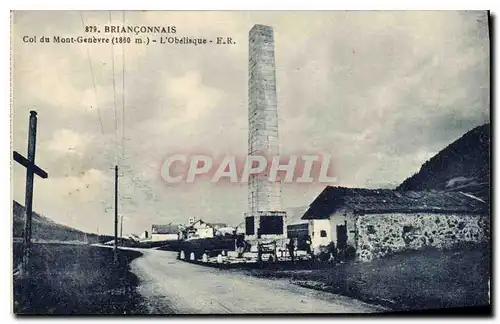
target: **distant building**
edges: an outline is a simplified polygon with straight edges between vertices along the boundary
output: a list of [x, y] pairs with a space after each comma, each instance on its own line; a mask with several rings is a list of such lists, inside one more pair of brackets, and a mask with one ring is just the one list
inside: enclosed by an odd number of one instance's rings
[[286, 208], [287, 216], [287, 237], [290, 238], [292, 237], [296, 239], [297, 247], [302, 250], [306, 250], [306, 244], [307, 238], [309, 234], [309, 221], [300, 219], [308, 208], [308, 206], [299, 206], [301, 207]]
[[141, 241], [142, 240], [146, 240], [149, 239], [149, 233], [148, 231], [144, 231], [140, 236]]
[[245, 233], [245, 229], [246, 231], [245, 226], [246, 226], [245, 222], [243, 222], [241, 223], [235, 227], [235, 233], [238, 234], [242, 234], [244, 235]]
[[127, 239], [138, 242], [140, 241], [140, 237], [134, 234], [128, 234], [130, 235], [126, 236]]
[[234, 227], [228, 226], [224, 226], [226, 227], [221, 227], [216, 229], [215, 231], [215, 235], [218, 236], [227, 236], [235, 234], [236, 228]]
[[488, 204], [481, 199], [466, 193], [439, 191], [400, 191], [385, 189], [376, 190], [368, 189], [335, 187], [327, 186], [310, 205], [301, 219], [310, 221], [308, 228], [313, 244], [313, 248], [333, 242], [340, 249], [351, 249], [359, 260], [369, 260], [395, 252], [410, 249], [418, 249], [428, 246], [439, 248], [446, 248], [460, 242], [488, 242], [490, 230]]
[[309, 222], [307, 221], [302, 221], [304, 222], [299, 222], [287, 225], [287, 234], [288, 238], [292, 238], [296, 239], [297, 245], [299, 249], [305, 249], [305, 245], [309, 234]]
[[175, 225], [169, 224], [167, 225], [152, 225], [151, 234], [151, 241], [155, 241], [178, 240], [179, 238], [180, 228], [179, 230], [179, 225]]
[[208, 223], [201, 220], [197, 220], [190, 226], [185, 229], [185, 236], [187, 239], [200, 238], [211, 238], [216, 236], [218, 229], [222, 229], [227, 227], [227, 225], [223, 223]]

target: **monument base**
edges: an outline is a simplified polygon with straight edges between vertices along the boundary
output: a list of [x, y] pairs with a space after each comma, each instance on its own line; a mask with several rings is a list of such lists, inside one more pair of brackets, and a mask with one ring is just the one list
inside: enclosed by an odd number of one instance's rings
[[286, 217], [286, 212], [282, 211], [258, 211], [260, 212], [248, 213], [245, 214], [245, 240], [250, 242], [258, 240], [263, 242], [277, 240], [283, 240], [287, 238]]

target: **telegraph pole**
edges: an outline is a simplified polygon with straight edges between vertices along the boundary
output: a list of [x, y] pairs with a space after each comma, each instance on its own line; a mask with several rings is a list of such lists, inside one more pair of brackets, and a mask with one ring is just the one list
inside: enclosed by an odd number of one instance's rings
[[117, 239], [118, 231], [118, 167], [119, 166], [115, 165], [115, 208], [114, 229], [114, 260], [115, 264], [116, 264], [118, 260], [117, 256], [118, 238]]
[[120, 229], [120, 238], [124, 237], [123, 236], [123, 215], [120, 215], [120, 222], [121, 220]]

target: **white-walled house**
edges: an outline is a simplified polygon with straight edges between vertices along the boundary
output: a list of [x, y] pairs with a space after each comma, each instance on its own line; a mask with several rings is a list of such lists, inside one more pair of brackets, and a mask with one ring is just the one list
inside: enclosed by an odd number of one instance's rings
[[152, 225], [151, 236], [151, 240], [154, 241], [168, 241], [179, 240], [179, 236], [180, 230], [178, 225], [175, 225], [169, 224], [167, 225]]
[[351, 247], [358, 259], [367, 260], [407, 249], [418, 249], [428, 246], [439, 248], [446, 248], [461, 242], [486, 243], [489, 239], [489, 207], [486, 202], [467, 193], [442, 191], [400, 191], [385, 189], [370, 189], [335, 187], [327, 186], [310, 205], [301, 219], [309, 221], [309, 230], [312, 240], [313, 250], [333, 242], [340, 249]]
[[238, 235], [244, 235], [245, 233], [245, 222], [243, 222], [241, 223], [235, 227], [235, 233]]
[[332, 226], [329, 219], [317, 219], [315, 220], [309, 220], [309, 224], [308, 228], [309, 232], [309, 236], [311, 237], [311, 247], [313, 250], [317, 250], [319, 246], [325, 246], [334, 240], [332, 236], [331, 226]]
[[148, 240], [150, 239], [149, 234], [149, 233], [147, 230], [143, 232], [140, 236], [140, 240]]
[[214, 229], [214, 228], [207, 223], [206, 223], [201, 220], [197, 220], [192, 226], [193, 229], [195, 229], [195, 235], [199, 238], [211, 238], [215, 236]]
[[226, 224], [220, 223], [208, 223], [201, 220], [196, 220], [192, 225], [186, 228], [187, 239], [204, 238], [213, 238], [217, 233], [218, 229], [222, 229], [227, 227]]
[[216, 228], [215, 231], [215, 235], [218, 236], [223, 236], [232, 235], [235, 233], [236, 229], [235, 227], [227, 226], [223, 226], [225, 227]]

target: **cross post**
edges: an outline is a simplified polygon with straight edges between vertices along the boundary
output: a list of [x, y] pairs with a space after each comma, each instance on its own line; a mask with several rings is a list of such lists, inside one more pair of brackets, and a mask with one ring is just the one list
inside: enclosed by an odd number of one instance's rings
[[35, 165], [36, 131], [37, 133], [37, 115], [36, 111], [30, 111], [28, 139], [28, 147], [27, 158], [24, 157], [16, 151], [13, 152], [13, 157], [15, 161], [26, 167], [26, 178], [25, 201], [25, 217], [23, 245], [23, 255], [21, 267], [21, 275], [25, 276], [29, 275], [29, 262], [31, 251], [32, 220], [33, 204], [34, 174], [36, 174], [44, 179], [48, 177], [48, 174], [42, 169]]

